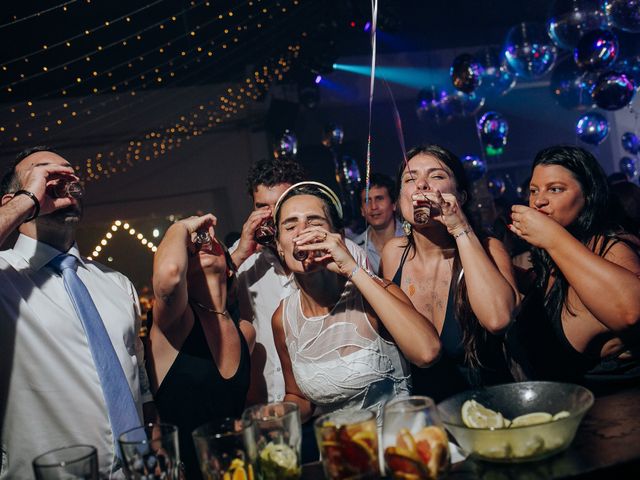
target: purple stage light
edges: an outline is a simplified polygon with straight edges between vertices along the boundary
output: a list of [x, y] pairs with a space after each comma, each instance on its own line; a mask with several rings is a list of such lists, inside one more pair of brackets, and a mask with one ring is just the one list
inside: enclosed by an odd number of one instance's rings
[[371, 22], [367, 21], [364, 27], [364, 31], [367, 32], [369, 32], [371, 28]]
[[317, 75], [315, 78], [315, 84], [319, 84], [322, 80], [322, 76], [321, 75]]

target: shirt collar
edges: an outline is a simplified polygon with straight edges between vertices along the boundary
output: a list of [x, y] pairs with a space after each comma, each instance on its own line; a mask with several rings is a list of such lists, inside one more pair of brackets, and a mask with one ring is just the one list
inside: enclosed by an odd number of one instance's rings
[[33, 270], [39, 270], [50, 262], [54, 258], [59, 255], [65, 253], [70, 254], [77, 258], [81, 266], [86, 266], [79, 252], [78, 246], [75, 242], [67, 252], [62, 252], [47, 244], [22, 234], [20, 234], [13, 248], [16, 253], [23, 257]]

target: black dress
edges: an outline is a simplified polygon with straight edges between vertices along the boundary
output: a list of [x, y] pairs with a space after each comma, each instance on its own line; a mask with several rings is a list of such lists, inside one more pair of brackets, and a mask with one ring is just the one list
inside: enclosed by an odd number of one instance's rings
[[240, 330], [238, 321], [234, 318], [234, 323], [240, 339], [241, 349], [239, 365], [234, 375], [228, 379], [222, 377], [217, 367], [208, 345], [200, 320], [195, 311], [193, 326], [183, 345], [155, 395], [155, 403], [162, 421], [176, 425], [179, 433], [181, 459], [184, 463], [187, 480], [199, 480], [201, 476], [192, 436], [193, 430], [206, 423], [222, 420], [227, 417], [239, 418], [243, 411], [250, 380], [250, 353], [244, 337]]
[[[426, 368], [419, 368], [411, 363], [413, 394], [429, 396], [437, 402], [462, 391], [478, 388], [489, 385], [512, 382], [513, 378], [509, 372], [502, 348], [503, 337], [499, 335], [492, 335], [487, 333], [483, 339], [477, 341], [478, 351], [481, 367], [470, 367], [465, 361], [462, 330], [459, 322], [455, 314], [455, 287], [462, 278], [462, 274], [459, 279], [452, 279], [449, 288], [447, 304], [443, 326], [440, 336], [442, 348], [441, 356], [436, 363]], [[407, 246], [402, 255], [399, 267], [392, 281], [401, 288], [401, 282], [403, 267], [411, 246]]]

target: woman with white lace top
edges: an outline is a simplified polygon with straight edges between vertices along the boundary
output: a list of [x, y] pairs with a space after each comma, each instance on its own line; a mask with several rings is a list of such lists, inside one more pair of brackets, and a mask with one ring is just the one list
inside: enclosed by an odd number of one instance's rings
[[409, 370], [405, 358], [418, 366], [426, 366], [437, 359], [440, 349], [440, 343], [435, 329], [412, 305], [400, 288], [369, 273], [358, 265], [345, 245], [343, 232], [341, 203], [328, 187], [315, 182], [302, 182], [285, 191], [275, 207], [274, 216], [277, 229], [277, 247], [279, 255], [294, 276], [297, 288], [295, 292], [281, 302], [272, 319], [275, 342], [282, 364], [286, 389], [285, 400], [297, 403], [304, 422], [316, 414], [348, 408], [370, 408], [379, 414], [384, 403], [395, 396], [409, 393], [410, 383]]

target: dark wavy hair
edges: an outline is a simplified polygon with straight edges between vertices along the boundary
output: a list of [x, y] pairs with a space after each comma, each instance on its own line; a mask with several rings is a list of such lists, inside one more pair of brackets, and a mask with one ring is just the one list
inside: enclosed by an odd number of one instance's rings
[[[305, 184], [288, 191], [279, 201], [281, 207], [286, 201], [295, 196], [304, 195], [312, 195], [323, 201], [323, 208], [331, 226], [334, 231], [344, 234], [344, 223], [336, 207], [328, 196], [321, 187]], [[274, 221], [276, 228], [276, 235], [279, 235], [279, 224], [282, 208], [278, 208], [275, 213]]]
[[[393, 179], [389, 176], [385, 174], [381, 173], [372, 173], [370, 177], [370, 183], [369, 187], [370, 189], [374, 187], [386, 188], [389, 196], [392, 203], [395, 203], [397, 198], [397, 188], [396, 184]], [[362, 185], [362, 186], [358, 188], [357, 199], [361, 199], [364, 191], [365, 191], [366, 185]]]
[[[454, 295], [454, 306], [455, 316], [459, 323], [463, 334], [463, 344], [465, 355], [465, 362], [472, 367], [477, 367], [482, 365], [480, 360], [479, 347], [482, 339], [486, 338], [487, 332], [480, 324], [470, 305], [466, 283], [464, 276], [458, 281], [462, 270], [462, 265], [459, 253], [456, 249], [453, 265], [451, 281], [457, 283]], [[428, 155], [434, 157], [446, 167], [453, 175], [455, 181], [457, 194], [465, 199], [462, 209], [469, 222], [472, 222], [473, 216], [469, 209], [472, 204], [471, 197], [470, 185], [462, 163], [456, 155], [442, 146], [435, 144], [426, 144], [411, 148], [407, 153], [407, 162], [417, 155]], [[399, 166], [396, 182], [397, 191], [399, 196], [401, 190], [403, 173], [407, 165], [403, 161]], [[407, 243], [402, 248], [410, 248], [410, 253], [415, 256], [415, 244], [412, 232], [407, 238]], [[472, 225], [479, 237], [481, 233]]]
[[284, 183], [293, 184], [303, 181], [306, 177], [305, 171], [297, 161], [279, 158], [277, 159], [263, 159], [256, 162], [251, 166], [248, 174], [246, 183], [247, 191], [251, 197], [260, 184], [269, 187]]
[[[618, 235], [622, 233], [610, 211], [610, 190], [605, 173], [595, 157], [584, 148], [560, 145], [543, 149], [535, 156], [531, 174], [539, 166], [557, 165], [567, 169], [580, 185], [585, 204], [575, 220], [566, 228], [573, 236], [599, 256], [604, 256], [615, 243], [623, 241]], [[545, 293], [551, 274], [555, 275], [555, 283], [545, 296], [545, 309], [551, 319], [559, 319], [565, 304], [571, 314], [571, 307], [567, 304], [568, 282], [545, 249], [532, 247], [531, 256], [536, 279], [536, 287]]]

